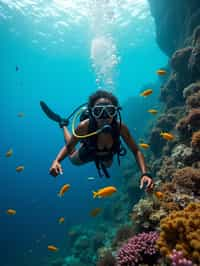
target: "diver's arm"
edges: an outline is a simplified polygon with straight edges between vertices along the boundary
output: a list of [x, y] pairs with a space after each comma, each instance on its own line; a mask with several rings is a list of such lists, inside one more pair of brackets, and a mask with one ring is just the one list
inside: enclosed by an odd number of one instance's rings
[[[63, 174], [63, 170], [61, 165], [61, 161], [67, 157], [67, 156], [72, 154], [75, 150], [75, 147], [77, 143], [81, 140], [73, 135], [71, 137], [70, 134], [67, 129], [68, 128], [63, 129], [67, 131], [67, 132], [64, 131], [65, 138], [66, 136], [65, 132], [68, 136], [67, 139], [69, 140], [67, 144], [61, 149], [52, 164], [49, 170], [49, 172], [52, 176], [56, 177], [59, 174]], [[83, 135], [87, 134], [89, 121], [88, 123], [86, 120], [80, 123], [75, 131], [75, 133], [79, 135]], [[66, 141], [67, 143], [67, 140]]]
[[136, 159], [140, 169], [142, 173], [143, 174], [147, 172], [147, 168], [145, 162], [144, 157], [142, 153], [139, 149], [130, 133], [130, 132], [127, 126], [123, 124], [121, 124], [121, 132], [120, 132], [123, 139], [127, 145], [133, 153]]
[[[70, 155], [75, 151], [75, 147], [80, 140], [81, 139], [75, 136], [73, 134], [68, 142], [66, 138], [66, 145], [61, 149], [56, 158], [56, 159], [59, 163], [69, 155]], [[89, 120], [83, 120], [78, 126], [75, 131], [76, 134], [81, 136], [87, 134], [88, 132], [88, 130]]]
[[140, 182], [140, 187], [141, 189], [146, 181], [147, 183], [147, 189], [152, 189], [153, 187], [153, 182], [151, 176], [150, 177], [147, 173], [147, 168], [146, 166], [144, 157], [142, 153], [139, 149], [130, 133], [130, 132], [127, 126], [123, 124], [121, 124], [121, 128], [120, 133], [123, 139], [127, 145], [133, 153], [135, 157], [139, 167], [142, 173], [142, 176]]

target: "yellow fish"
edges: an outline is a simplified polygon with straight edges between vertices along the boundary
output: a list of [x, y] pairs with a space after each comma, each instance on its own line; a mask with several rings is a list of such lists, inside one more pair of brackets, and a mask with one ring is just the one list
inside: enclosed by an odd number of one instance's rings
[[160, 192], [161, 191], [157, 191], [153, 193], [155, 194], [154, 195], [159, 199], [163, 199], [164, 197], [164, 193]]
[[138, 145], [144, 149], [147, 149], [151, 146], [149, 144], [145, 143], [141, 143]]
[[155, 109], [150, 109], [146, 112], [148, 112], [154, 115], [158, 113], [159, 112]]
[[58, 249], [56, 246], [52, 245], [48, 245], [48, 250], [53, 251], [51, 252], [55, 252], [59, 250]]
[[152, 89], [148, 89], [146, 90], [141, 93], [140, 92], [140, 96], [147, 96], [153, 93], [153, 90]]
[[162, 137], [166, 140], [169, 140], [170, 141], [174, 139], [174, 135], [170, 133], [166, 132], [161, 132], [160, 135]]
[[100, 198], [110, 196], [117, 191], [116, 187], [112, 186], [107, 186], [109, 187], [105, 187], [103, 188], [98, 190], [97, 192], [93, 191], [93, 198], [97, 198], [96, 197]]
[[11, 157], [13, 154], [13, 149], [9, 149], [6, 153], [6, 157]]
[[15, 215], [16, 214], [16, 210], [12, 209], [9, 209], [5, 212], [9, 215]]
[[64, 184], [60, 189], [59, 193], [58, 194], [59, 197], [63, 197], [66, 191], [70, 188], [70, 184]]
[[17, 168], [16, 166], [16, 171], [19, 172], [23, 171], [24, 170], [24, 166], [18, 166]]
[[162, 76], [166, 75], [167, 71], [163, 69], [159, 69], [156, 71], [157, 75]]
[[101, 208], [93, 208], [95, 209], [91, 210], [90, 215], [94, 217], [95, 217], [101, 212]]
[[65, 220], [64, 217], [60, 217], [58, 220], [59, 224], [63, 224]]

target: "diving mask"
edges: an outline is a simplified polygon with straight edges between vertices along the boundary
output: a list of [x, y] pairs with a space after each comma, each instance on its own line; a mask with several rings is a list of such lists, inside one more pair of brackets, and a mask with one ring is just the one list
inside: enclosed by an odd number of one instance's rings
[[111, 104], [99, 104], [98, 106], [98, 104], [94, 106], [91, 110], [91, 112], [94, 118], [97, 119], [101, 119], [112, 118], [117, 115], [118, 107], [115, 106]]

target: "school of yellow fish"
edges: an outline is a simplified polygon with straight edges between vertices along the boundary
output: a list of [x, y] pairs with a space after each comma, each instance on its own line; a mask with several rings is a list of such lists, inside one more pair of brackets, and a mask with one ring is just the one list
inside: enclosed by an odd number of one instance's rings
[[[114, 186], [109, 186], [98, 189], [97, 191], [93, 191], [93, 198], [101, 198], [110, 197], [112, 194], [117, 192], [117, 188]], [[60, 189], [58, 193], [59, 198], [64, 196], [64, 195], [69, 189], [71, 187], [70, 184], [64, 184]], [[169, 132], [161, 132], [160, 135], [162, 138], [168, 141], [174, 140], [175, 136], [171, 133]], [[101, 213], [103, 209], [99, 208], [95, 208], [90, 211], [90, 216], [95, 217]], [[153, 89], [147, 89], [140, 93], [140, 96], [146, 97], [152, 94], [153, 93]], [[158, 191], [153, 192], [155, 196], [158, 200], [162, 200], [164, 197], [164, 193]], [[16, 215], [17, 211], [11, 208], [6, 210], [6, 213], [11, 216], [12, 216]], [[163, 76], [167, 74], [167, 71], [163, 69], [159, 69], [155, 72], [160, 76]], [[48, 250], [52, 252], [57, 252], [59, 249], [54, 245], [48, 245]], [[149, 144], [142, 142], [143, 143], [139, 143], [139, 146], [144, 149], [148, 149], [150, 146]], [[13, 154], [13, 149], [11, 148], [6, 152], [5, 156], [10, 158]], [[16, 167], [16, 172], [21, 172], [25, 169], [23, 165], [20, 165]], [[150, 114], [155, 115], [159, 112], [155, 109], [150, 109], [146, 111], [150, 113]], [[65, 221], [65, 217], [59, 217], [58, 219], [58, 223], [62, 225]], [[24, 117], [24, 113], [20, 112], [17, 116], [21, 118]], [[88, 180], [93, 180], [96, 178], [92, 177], [88, 177]], [[73, 233], [74, 235], [76, 232], [69, 231], [69, 235]]]

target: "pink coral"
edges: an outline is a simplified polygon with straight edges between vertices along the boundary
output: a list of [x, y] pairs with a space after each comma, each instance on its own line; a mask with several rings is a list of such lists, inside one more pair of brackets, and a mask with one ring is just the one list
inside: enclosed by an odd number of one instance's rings
[[172, 264], [170, 265], [175, 266], [191, 266], [193, 265], [192, 261], [188, 260], [187, 259], [183, 257], [183, 255], [181, 251], [177, 251], [175, 248], [173, 251], [172, 249], [172, 252], [169, 257], [170, 257]]
[[128, 242], [122, 246], [118, 252], [117, 256], [117, 260], [118, 266], [125, 266], [129, 265], [134, 266], [139, 264], [140, 263], [150, 262], [151, 260], [155, 260], [157, 257], [157, 251], [155, 245], [156, 241], [158, 238], [158, 233], [153, 231], [151, 232], [138, 234], [131, 238], [130, 238]]

